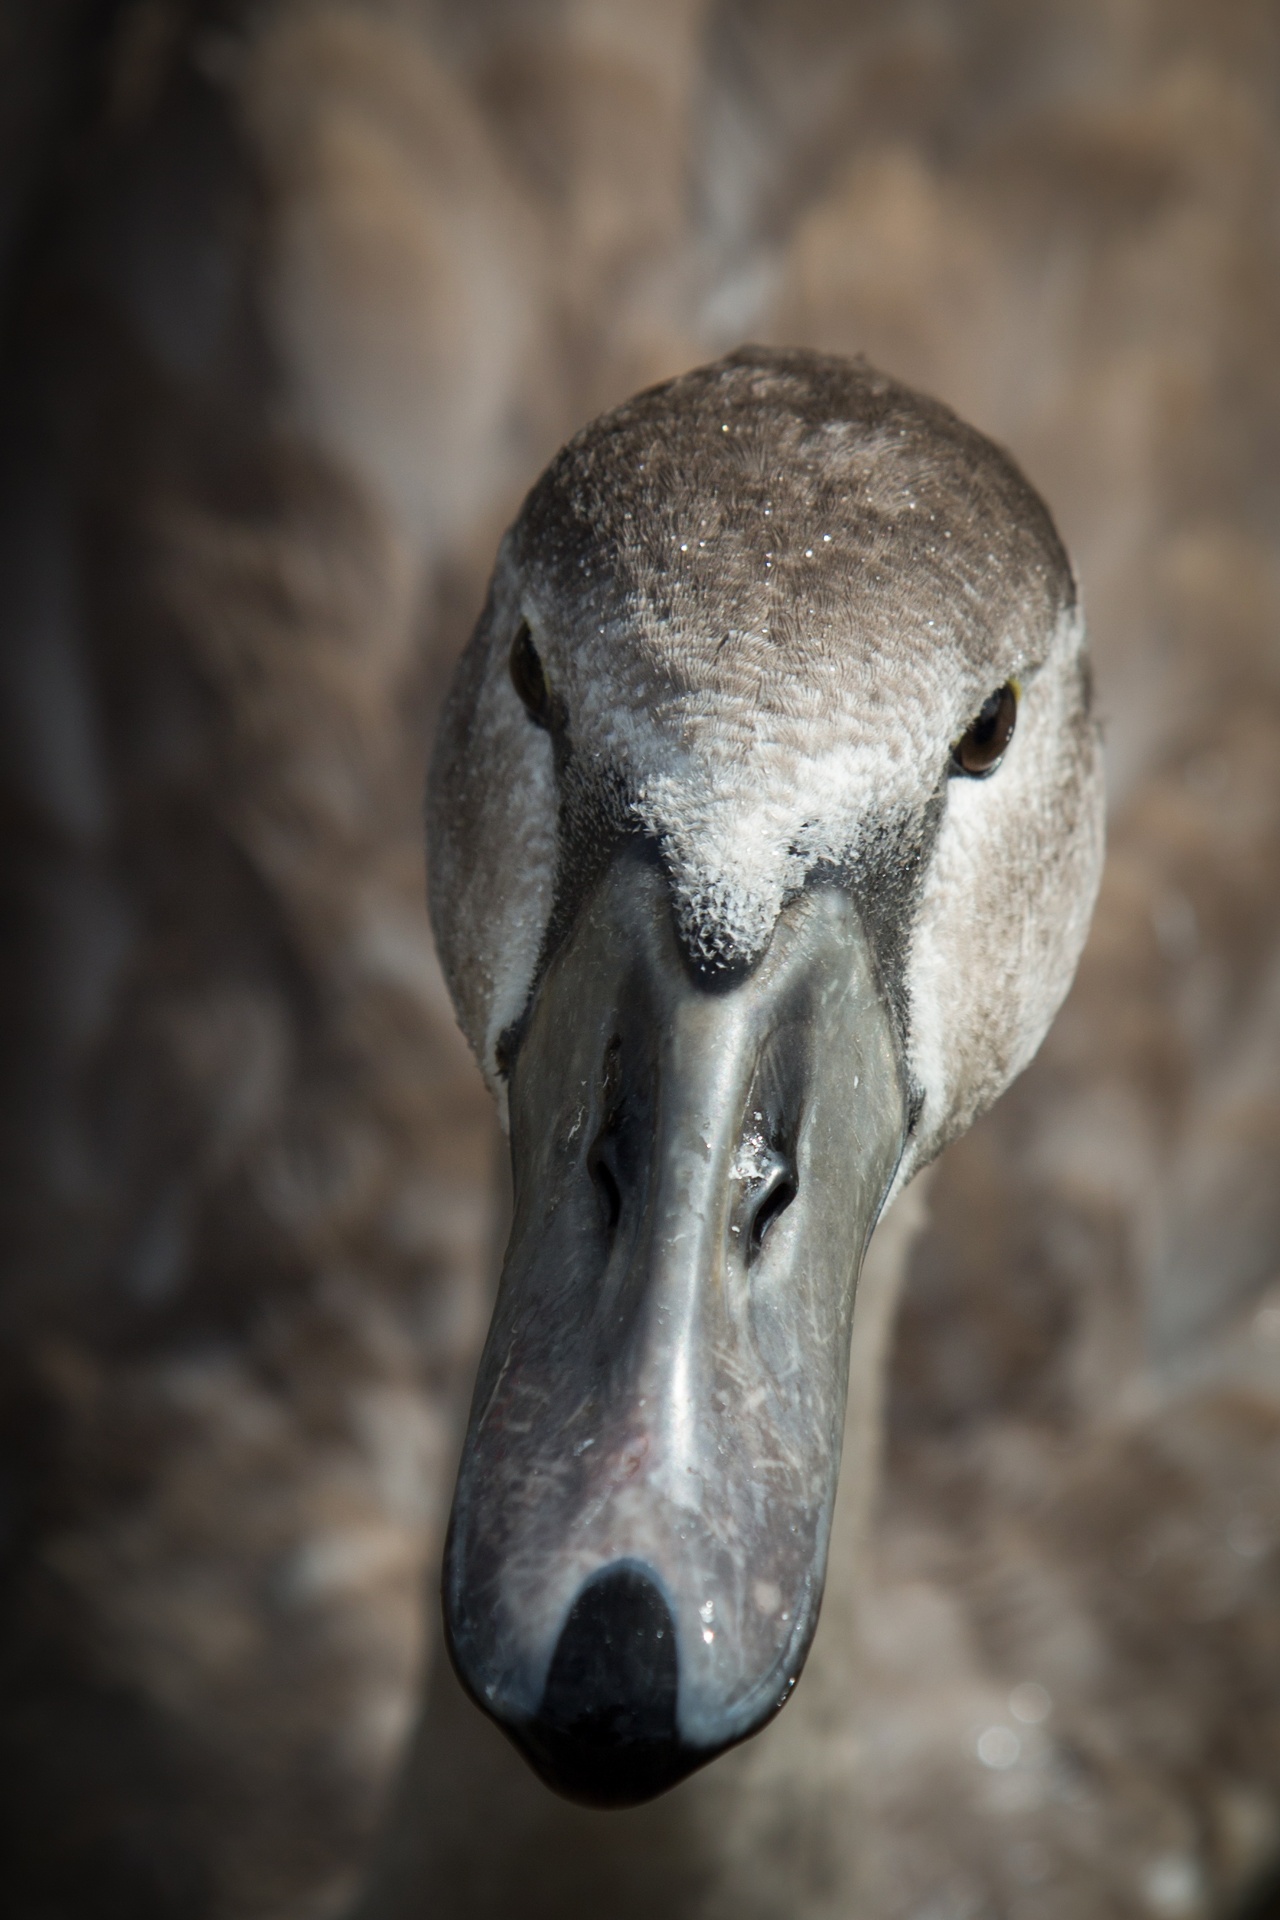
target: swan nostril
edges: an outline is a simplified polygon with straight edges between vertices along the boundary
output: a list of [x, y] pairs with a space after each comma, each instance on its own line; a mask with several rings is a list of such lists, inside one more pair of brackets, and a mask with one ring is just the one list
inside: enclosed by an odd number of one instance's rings
[[622, 1207], [620, 1184], [607, 1156], [607, 1143], [617, 1134], [620, 1118], [622, 1037], [615, 1032], [604, 1051], [601, 1081], [601, 1102], [604, 1116], [603, 1124], [587, 1157], [588, 1171], [604, 1203], [607, 1230], [611, 1237], [620, 1222]]
[[604, 1202], [607, 1229], [611, 1236], [619, 1224], [622, 1209], [621, 1192], [616, 1178], [598, 1146], [593, 1149], [588, 1162], [590, 1174]]
[[752, 1218], [748, 1240], [749, 1256], [754, 1257], [761, 1249], [768, 1233], [774, 1222], [790, 1205], [797, 1195], [798, 1187], [794, 1175], [782, 1169], [778, 1177], [763, 1191]]

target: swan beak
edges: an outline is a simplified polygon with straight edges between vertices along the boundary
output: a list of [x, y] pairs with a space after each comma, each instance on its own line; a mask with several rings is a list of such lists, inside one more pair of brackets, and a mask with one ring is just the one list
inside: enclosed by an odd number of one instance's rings
[[852, 1309], [861, 1260], [903, 1152], [907, 1105], [900, 1043], [857, 908], [838, 886], [809, 887], [783, 909], [764, 954], [750, 972], [717, 982], [696, 972], [677, 939], [668, 887], [656, 863], [631, 842], [607, 868], [545, 971], [517, 1050], [510, 1081], [515, 1217], [458, 1477], [443, 1579], [448, 1646], [462, 1682], [553, 1788], [584, 1803], [619, 1806], [650, 1798], [762, 1726], [786, 1700], [804, 1664], [821, 1600], [844, 1417]]

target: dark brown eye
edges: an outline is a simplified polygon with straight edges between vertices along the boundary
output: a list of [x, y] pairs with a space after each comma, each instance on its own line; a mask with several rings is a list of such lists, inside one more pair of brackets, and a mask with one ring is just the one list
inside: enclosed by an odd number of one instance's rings
[[1017, 716], [1017, 692], [1013, 683], [1005, 683], [986, 700], [978, 714], [953, 748], [953, 760], [957, 770], [971, 777], [984, 777], [995, 770], [1003, 756], [1013, 735]]
[[549, 725], [550, 699], [544, 671], [527, 622], [522, 620], [517, 630], [509, 655], [510, 676], [516, 692], [534, 722], [544, 728]]

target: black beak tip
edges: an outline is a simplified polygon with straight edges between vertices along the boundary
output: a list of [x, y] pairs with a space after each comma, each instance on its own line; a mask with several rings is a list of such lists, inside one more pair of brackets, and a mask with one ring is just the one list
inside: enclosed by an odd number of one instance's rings
[[716, 1755], [686, 1746], [677, 1739], [666, 1741], [614, 1740], [592, 1728], [556, 1729], [537, 1722], [518, 1729], [509, 1729], [516, 1745], [546, 1786], [565, 1799], [600, 1810], [618, 1810], [638, 1806], [666, 1792]]
[[661, 1794], [716, 1755], [714, 1750], [690, 1747], [680, 1737], [676, 1720], [679, 1662], [675, 1624], [664, 1597], [649, 1572], [635, 1562], [619, 1562], [589, 1580], [576, 1597], [554, 1650], [537, 1715], [505, 1729], [547, 1785], [568, 1799], [605, 1809], [635, 1805]]
[[566, 1799], [600, 1809], [633, 1807], [659, 1796], [763, 1726], [785, 1702], [796, 1682], [791, 1676], [758, 1720], [708, 1745], [690, 1745], [678, 1729], [679, 1656], [677, 1631], [669, 1607], [652, 1573], [636, 1561], [620, 1561], [589, 1578], [574, 1600], [552, 1655], [538, 1709], [532, 1716], [507, 1713], [476, 1682], [455, 1638], [446, 1605], [446, 1642], [458, 1677], [477, 1705], [496, 1722], [547, 1786]]

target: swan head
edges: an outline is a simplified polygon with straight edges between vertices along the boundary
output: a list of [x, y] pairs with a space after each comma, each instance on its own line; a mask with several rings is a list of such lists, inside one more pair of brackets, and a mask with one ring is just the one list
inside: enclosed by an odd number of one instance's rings
[[1047, 510], [1006, 456], [948, 411], [857, 362], [753, 348], [641, 395], [571, 440], [535, 486], [501, 549], [487, 604], [446, 702], [429, 785], [432, 920], [457, 1012], [510, 1125], [514, 1221], [455, 1492], [443, 1583], [447, 1640], [462, 1681], [555, 1788], [599, 1805], [646, 1799], [763, 1725], [794, 1687], [817, 1621], [840, 1451], [854, 1292], [865, 1247], [886, 1201], [999, 1094], [1037, 1048], [1068, 986], [1085, 936], [1102, 858], [1102, 776], [1083, 626], [1070, 567]]

